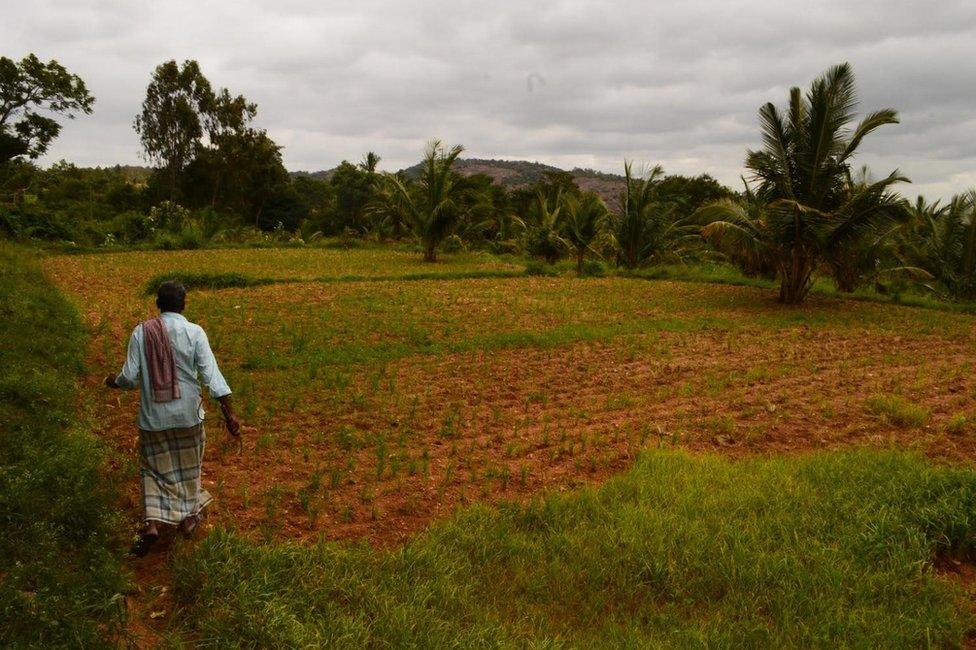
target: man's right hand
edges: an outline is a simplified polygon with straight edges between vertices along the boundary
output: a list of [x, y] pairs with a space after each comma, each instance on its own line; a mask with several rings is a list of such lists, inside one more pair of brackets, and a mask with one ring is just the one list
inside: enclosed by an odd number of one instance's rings
[[110, 375], [105, 378], [104, 383], [106, 387], [115, 389], [119, 387], [117, 383], [115, 375]]

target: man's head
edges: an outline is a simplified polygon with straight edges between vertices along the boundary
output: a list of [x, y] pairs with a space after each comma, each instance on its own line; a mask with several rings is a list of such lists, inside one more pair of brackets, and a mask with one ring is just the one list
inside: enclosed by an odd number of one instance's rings
[[157, 291], [156, 305], [161, 312], [173, 312], [180, 313], [185, 309], [186, 289], [182, 284], [175, 281], [168, 281], [161, 283]]

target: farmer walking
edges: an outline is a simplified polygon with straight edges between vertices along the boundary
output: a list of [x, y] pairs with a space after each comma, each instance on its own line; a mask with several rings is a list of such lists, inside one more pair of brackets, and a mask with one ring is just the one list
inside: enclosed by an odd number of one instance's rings
[[182, 533], [189, 536], [199, 523], [201, 512], [213, 498], [201, 485], [201, 469], [205, 445], [204, 414], [198, 375], [213, 398], [219, 401], [228, 432], [235, 437], [240, 434], [240, 425], [231, 408], [230, 397], [231, 391], [220, 371], [204, 330], [182, 316], [187, 299], [184, 285], [170, 281], [159, 285], [156, 302], [161, 314], [136, 326], [130, 338], [126, 361], [119, 375], [106, 377], [105, 383], [109, 388], [141, 389], [138, 421], [141, 488], [145, 528], [131, 550], [132, 555], [144, 557], [159, 537], [159, 524], [177, 525]]

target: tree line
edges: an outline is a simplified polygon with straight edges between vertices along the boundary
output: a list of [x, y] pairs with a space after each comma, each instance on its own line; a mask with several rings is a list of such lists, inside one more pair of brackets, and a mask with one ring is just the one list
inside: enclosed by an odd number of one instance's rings
[[441, 250], [477, 248], [536, 257], [550, 265], [569, 257], [580, 275], [590, 264], [609, 264], [631, 271], [658, 264], [720, 259], [738, 266], [746, 275], [779, 281], [781, 302], [802, 303], [817, 277], [829, 277], [839, 291], [850, 292], [869, 286], [884, 292], [914, 286], [950, 299], [976, 299], [976, 191], [943, 202], [904, 199], [896, 188], [909, 180], [896, 170], [880, 177], [854, 165], [856, 153], [875, 130], [899, 122], [895, 110], [881, 109], [856, 120], [857, 98], [853, 73], [848, 63], [831, 67], [804, 92], [793, 87], [784, 110], [770, 102], [759, 109], [762, 148], [747, 152], [742, 191], [732, 191], [708, 176], [668, 176], [660, 166], [641, 168], [625, 162], [618, 197], [609, 201], [581, 189], [570, 172], [548, 171], [531, 185], [507, 189], [485, 174], [461, 175], [453, 167], [464, 148], [431, 141], [418, 167], [396, 173], [379, 172], [380, 156], [368, 151], [358, 163], [344, 161], [324, 179], [285, 171], [279, 145], [253, 123], [259, 108], [243, 96], [212, 85], [195, 61], [165, 61], [154, 70], [133, 125], [152, 169], [148, 173], [136, 168], [81, 169], [63, 161], [43, 170], [34, 164], [61, 130], [56, 117], [91, 113], [94, 102], [83, 81], [53, 61], [44, 64], [32, 54], [18, 62], [0, 57], [0, 228], [9, 237], [76, 242], [90, 246], [141, 245], [190, 248], [217, 242], [309, 242], [328, 237], [416, 241], [425, 259], [433, 262]]

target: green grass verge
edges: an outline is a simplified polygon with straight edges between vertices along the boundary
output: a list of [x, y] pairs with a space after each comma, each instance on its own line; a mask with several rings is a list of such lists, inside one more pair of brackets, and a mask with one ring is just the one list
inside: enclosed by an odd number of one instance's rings
[[242, 288], [250, 286], [257, 286], [271, 283], [275, 280], [260, 278], [253, 278], [240, 273], [231, 272], [219, 273], [210, 273], [174, 271], [155, 275], [146, 282], [143, 287], [143, 292], [147, 295], [155, 294], [160, 284], [166, 281], [175, 281], [183, 284], [188, 290], [197, 289], [213, 289]]
[[241, 288], [274, 284], [319, 282], [324, 284], [352, 282], [376, 282], [442, 280], [481, 279], [521, 277], [522, 273], [515, 271], [502, 271], [480, 270], [474, 271], [416, 273], [385, 275], [357, 275], [325, 276], [312, 279], [290, 278], [256, 278], [239, 273], [208, 273], [175, 271], [156, 275], [146, 282], [143, 287], [143, 294], [148, 295], [155, 294], [160, 284], [165, 281], [176, 281], [181, 283], [188, 289], [218, 289]]
[[315, 647], [575, 646], [594, 647], [695, 646], [748, 647], [817, 646], [905, 647], [958, 645], [972, 624], [969, 608], [960, 605], [961, 589], [933, 574], [932, 559], [938, 553], [971, 558], [976, 519], [976, 473], [932, 466], [919, 456], [865, 451], [733, 461], [658, 450], [644, 454], [633, 468], [598, 488], [551, 496], [526, 506], [470, 507], [398, 549], [385, 551], [339, 543], [258, 545], [221, 530], [174, 560], [176, 597], [186, 609], [185, 628], [198, 642], [212, 646]]
[[103, 454], [93, 438], [81, 429], [75, 414], [75, 381], [82, 368], [84, 332], [76, 311], [45, 279], [32, 255], [0, 242], [0, 486], [0, 646], [100, 646], [112, 639], [121, 627], [123, 579], [117, 555], [117, 518], [109, 506], [112, 496], [101, 474]]

